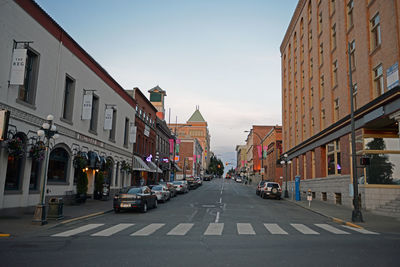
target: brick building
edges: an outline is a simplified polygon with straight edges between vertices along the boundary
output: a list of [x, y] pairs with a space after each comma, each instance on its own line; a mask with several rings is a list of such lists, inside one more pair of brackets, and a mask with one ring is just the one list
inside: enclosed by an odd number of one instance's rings
[[203, 152], [201, 145], [196, 138], [184, 138], [180, 140], [179, 151], [179, 156], [176, 162], [180, 169], [177, 172], [176, 176], [178, 180], [191, 176], [200, 176], [200, 172], [202, 164], [202, 158], [201, 156]]
[[[399, 128], [400, 90], [398, 76], [398, 62], [400, 57], [399, 30], [400, 6], [398, 1], [372, 0], [366, 1], [344, 0], [320, 1], [300, 0], [295, 11], [280, 47], [282, 64], [282, 97], [283, 149], [292, 161], [289, 173], [291, 181], [298, 174], [303, 180], [302, 192], [310, 188], [318, 199], [351, 206], [352, 184], [350, 138], [350, 101], [354, 100], [357, 146], [357, 155], [367, 155], [371, 160], [370, 168], [359, 166], [357, 174], [363, 207], [371, 210], [378, 209], [394, 199], [400, 197], [400, 167]], [[352, 72], [352, 83], [354, 94], [350, 95], [349, 79], [350, 67]]]

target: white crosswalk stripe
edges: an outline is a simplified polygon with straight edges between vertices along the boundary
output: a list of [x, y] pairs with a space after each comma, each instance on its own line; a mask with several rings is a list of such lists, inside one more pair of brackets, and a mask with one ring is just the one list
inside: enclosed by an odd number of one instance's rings
[[121, 231], [126, 229], [134, 225], [135, 224], [128, 224], [122, 223], [120, 224], [119, 224], [101, 231], [93, 234], [90, 236], [110, 236]]
[[357, 228], [345, 225], [346, 226], [342, 226], [344, 227], [351, 230], [364, 234], [380, 235], [379, 234], [379, 233], [374, 232], [366, 230], [366, 229], [361, 228]]
[[239, 235], [254, 235], [256, 234], [251, 224], [249, 223], [237, 223], [237, 230]]
[[325, 230], [334, 234], [349, 234], [349, 233], [336, 228], [330, 225], [326, 224], [315, 224], [316, 226], [321, 228]]
[[288, 233], [281, 228], [278, 224], [267, 224], [265, 223], [264, 225], [267, 230], [272, 234], [280, 234], [287, 235]]
[[304, 234], [309, 235], [319, 235], [319, 233], [302, 224], [291, 224], [295, 229]]
[[207, 228], [205, 232], [204, 231], [204, 235], [222, 235], [222, 232], [224, 227], [224, 223], [210, 223]]
[[181, 223], [177, 225], [177, 226], [167, 233], [167, 235], [176, 235], [181, 236], [186, 235], [188, 231], [192, 228], [194, 224], [192, 223]]
[[140, 230], [137, 231], [130, 235], [133, 236], [147, 236], [152, 234], [156, 231], [164, 226], [166, 224], [160, 223], [154, 223], [145, 227]]
[[81, 233], [94, 229], [103, 225], [105, 224], [89, 224], [84, 226], [83, 226], [67, 231], [57, 234], [51, 236], [58, 237], [68, 237]]

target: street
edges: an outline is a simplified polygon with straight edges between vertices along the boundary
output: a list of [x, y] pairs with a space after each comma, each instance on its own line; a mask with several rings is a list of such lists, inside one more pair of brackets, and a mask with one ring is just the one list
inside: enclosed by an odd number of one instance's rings
[[90, 219], [54, 227], [34, 233], [8, 239], [0, 239], [0, 253], [3, 259], [2, 266], [74, 266], [255, 266], [361, 266], [398, 266], [400, 243], [400, 235], [381, 233], [339, 225], [324, 217], [284, 200], [262, 199], [255, 194], [254, 186], [249, 186], [223, 179], [213, 179], [187, 194], [180, 195], [146, 213], [134, 212], [110, 213]]

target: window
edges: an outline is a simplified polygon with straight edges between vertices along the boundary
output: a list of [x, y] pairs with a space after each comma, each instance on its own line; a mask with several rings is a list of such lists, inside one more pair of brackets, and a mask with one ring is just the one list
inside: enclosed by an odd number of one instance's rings
[[332, 87], [333, 87], [337, 86], [338, 82], [338, 78], [337, 75], [338, 75], [337, 71], [338, 69], [337, 60], [335, 60], [332, 67], [333, 71], [333, 75], [332, 79], [333, 77], [332, 81], [333, 83]]
[[308, 17], [309, 23], [312, 19], [312, 4], [311, 0], [309, 0], [308, 5]]
[[309, 44], [308, 43], [309, 47], [309, 50], [313, 49], [312, 48], [312, 29], [309, 30], [309, 34], [308, 38]]
[[324, 90], [325, 92], [324, 87], [324, 75], [321, 75], [320, 80], [320, 99], [323, 99], [324, 97]]
[[381, 64], [375, 68], [373, 72], [374, 81], [374, 85], [375, 97], [379, 96], [384, 93], [384, 86], [383, 73], [383, 69]]
[[353, 25], [353, 12], [354, 4], [353, 0], [350, 0], [347, 5], [347, 28], [350, 29]]
[[29, 190], [38, 190], [40, 178], [41, 171], [40, 173], [41, 167], [41, 162], [40, 160], [36, 158], [32, 158], [32, 161], [30, 179]]
[[112, 128], [109, 133], [109, 139], [113, 141], [115, 141], [116, 130], [117, 114], [117, 110], [114, 108], [113, 107]]
[[322, 25], [323, 21], [322, 10], [319, 14], [318, 27], [318, 33], [321, 34], [322, 32]]
[[313, 58], [310, 58], [310, 76], [312, 79], [313, 75]]
[[67, 174], [69, 163], [69, 157], [68, 152], [64, 149], [60, 147], [52, 150], [50, 154], [49, 160], [48, 173], [48, 183], [55, 182], [61, 182], [66, 183], [68, 175]]
[[314, 99], [313, 101], [314, 97], [314, 89], [315, 88], [311, 87], [310, 92], [310, 99], [311, 97], [310, 102], [310, 106], [313, 107], [313, 105]]
[[353, 40], [350, 44], [350, 59], [352, 70], [356, 69], [355, 68], [355, 40]]
[[303, 18], [301, 18], [300, 25], [300, 36], [302, 39], [304, 32], [304, 25]]
[[36, 89], [38, 70], [39, 56], [34, 52], [30, 49], [27, 49], [27, 54], [25, 71], [24, 84], [19, 87], [18, 98], [18, 99], [32, 105], [36, 104], [35, 103]]
[[377, 48], [381, 43], [381, 35], [380, 22], [380, 18], [379, 13], [375, 15], [370, 22], [371, 30], [371, 50], [373, 50]]
[[319, 61], [319, 65], [322, 65], [323, 63], [323, 43], [321, 43], [320, 46]]
[[72, 78], [67, 75], [65, 79], [64, 96], [63, 110], [62, 114], [62, 118], [69, 121], [72, 121], [74, 102], [74, 86], [75, 82]]
[[127, 118], [125, 118], [125, 122], [124, 135], [124, 143], [123, 143], [126, 148], [128, 145], [129, 129], [129, 119]]
[[91, 116], [90, 124], [90, 128], [89, 130], [95, 133], [96, 133], [97, 129], [98, 117], [99, 99], [97, 96], [93, 95], [92, 107]]
[[[25, 161], [25, 157], [19, 153], [9, 153], [8, 156], [5, 185], [4, 190], [20, 190], [21, 188], [23, 176], [23, 168]], [[25, 151], [26, 145], [26, 137], [21, 133], [19, 133], [14, 136], [12, 140], [15, 140], [19, 144], [18, 146], [22, 145], [22, 151]]]
[[330, 11], [331, 13], [330, 12], [331, 15], [334, 14], [335, 10], [336, 0], [331, 0], [330, 3]]
[[321, 112], [321, 124], [322, 122], [321, 128], [325, 128], [325, 109], [322, 109]]
[[334, 101], [334, 120], [335, 122], [338, 121], [339, 117], [339, 98], [336, 98]]
[[301, 66], [301, 88], [304, 88], [304, 80], [305, 72], [304, 74], [303, 63]]
[[332, 49], [333, 51], [336, 47], [336, 23], [334, 24], [333, 25], [331, 29], [331, 33], [332, 39], [331, 38], [332, 44], [331, 42]]
[[312, 178], [315, 178], [316, 177], [315, 166], [315, 152], [313, 149], [311, 152], [312, 169]]
[[337, 175], [341, 174], [341, 161], [340, 144], [339, 140], [335, 140], [334, 142], [328, 143], [326, 147], [327, 151], [327, 169], [328, 175]]

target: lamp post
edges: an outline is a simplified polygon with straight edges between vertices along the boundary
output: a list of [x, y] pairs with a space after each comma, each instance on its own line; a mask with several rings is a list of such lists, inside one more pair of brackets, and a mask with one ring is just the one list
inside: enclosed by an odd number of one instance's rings
[[292, 161], [288, 160], [288, 155], [286, 154], [284, 154], [282, 159], [280, 163], [285, 166], [285, 188], [284, 197], [287, 198], [289, 197], [288, 193], [287, 184], [288, 177], [287, 174], [287, 169], [289, 164], [291, 164], [291, 162]]
[[58, 135], [56, 130], [56, 126], [53, 123], [54, 115], [47, 115], [47, 122], [43, 123], [41, 128], [37, 132], [37, 136], [46, 138], [45, 145], [45, 162], [43, 175], [41, 177], [41, 186], [42, 184], [40, 195], [40, 203], [36, 206], [34, 216], [32, 223], [35, 224], [42, 225], [47, 224], [46, 208], [45, 201], [45, 191], [47, 179], [48, 171], [49, 157], [50, 143], [51, 139], [57, 139]]
[[[261, 176], [263, 181], [264, 179], [264, 168], [263, 164], [264, 158], [263, 151], [263, 147], [262, 145], [265, 140], [268, 136], [268, 133], [264, 138], [260, 138], [262, 137], [257, 133], [254, 131], [252, 131], [253, 133], [257, 135], [260, 141], [261, 151], [261, 171], [262, 169]], [[251, 131], [245, 130], [247, 131], [243, 131], [247, 133]]]

